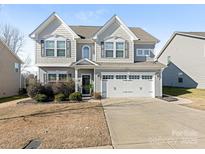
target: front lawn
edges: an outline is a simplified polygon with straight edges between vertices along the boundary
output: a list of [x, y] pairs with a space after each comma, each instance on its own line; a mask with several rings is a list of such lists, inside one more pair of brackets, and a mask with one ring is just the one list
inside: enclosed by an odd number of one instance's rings
[[0, 98], [0, 103], [2, 103], [16, 100], [24, 98], [27, 98], [29, 96], [25, 95], [17, 95], [13, 96]]
[[189, 104], [185, 104], [185, 106], [186, 106], [198, 109], [205, 110], [205, 89], [200, 89], [184, 88], [168, 87], [163, 87], [163, 94], [166, 94], [179, 97], [185, 98], [189, 99], [193, 101], [193, 103]]
[[15, 106], [0, 108], [0, 132], [1, 136], [0, 141], [0, 148], [23, 148], [30, 140], [34, 139], [38, 139], [42, 142], [39, 148], [79, 148], [101, 146], [110, 145], [111, 143], [109, 133], [105, 119], [103, 110], [101, 102], [94, 102], [90, 103], [86, 102], [81, 103], [75, 103], [53, 104], [31, 104], [33, 103], [25, 104], [18, 104]]

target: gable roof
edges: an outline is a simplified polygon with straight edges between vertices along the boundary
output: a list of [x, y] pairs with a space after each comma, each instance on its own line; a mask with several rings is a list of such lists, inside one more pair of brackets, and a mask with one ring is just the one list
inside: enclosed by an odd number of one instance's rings
[[25, 63], [13, 52], [10, 48], [11, 47], [8, 47], [6, 43], [2, 40], [0, 38], [0, 43], [4, 44], [2, 45], [6, 47], [11, 54], [11, 55], [15, 57], [15, 59], [17, 59], [21, 64]]
[[98, 66], [98, 64], [86, 58], [85, 58], [83, 59], [82, 59], [72, 64], [72, 66], [81, 65], [85, 65], [90, 64], [96, 66]]
[[[71, 29], [82, 38], [92, 38], [99, 29], [103, 27], [101, 26], [75, 26], [73, 25], [69, 27], [71, 28]], [[135, 27], [127, 27], [140, 39], [135, 41], [140, 42], [154, 42], [158, 43], [159, 41], [159, 40], [147, 32], [142, 29], [143, 28]]]
[[169, 40], [167, 41], [165, 45], [156, 57], [157, 60], [160, 56], [161, 56], [164, 51], [175, 37], [177, 35], [179, 35], [189, 37], [200, 39], [205, 39], [205, 32], [174, 32], [171, 36]]
[[109, 19], [95, 34], [93, 38], [95, 38], [93, 39], [97, 38], [98, 35], [106, 29], [112, 24], [115, 22], [119, 23], [122, 27], [128, 34], [132, 39], [133, 40], [138, 40], [139, 38], [134, 34], [133, 33], [122, 21], [118, 16], [115, 15]]
[[70, 31], [74, 38], [79, 38], [79, 37], [65, 22], [55, 13], [57, 12], [54, 12], [42, 23], [29, 35], [31, 38], [35, 38], [36, 37], [34, 36], [40, 32], [53, 21], [55, 20], [53, 19], [58, 19], [64, 26], [68, 31]]

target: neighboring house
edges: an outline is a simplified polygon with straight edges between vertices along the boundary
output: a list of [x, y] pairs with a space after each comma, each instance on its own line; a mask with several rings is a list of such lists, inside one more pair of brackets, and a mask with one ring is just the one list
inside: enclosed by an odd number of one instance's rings
[[69, 77], [75, 79], [75, 90], [81, 92], [85, 96], [91, 96], [91, 91], [87, 85], [93, 85], [93, 91], [101, 93], [103, 97], [150, 97], [161, 96], [162, 94], [161, 72], [164, 65], [154, 61], [154, 52], [155, 44], [160, 41], [140, 28], [132, 27], [128, 27], [116, 16], [114, 16], [102, 26], [69, 26], [54, 12], [41, 24], [29, 35], [35, 41], [36, 47], [36, 64], [39, 69], [38, 79], [42, 83], [66, 81]]
[[205, 32], [175, 32], [168, 41], [161, 51], [157, 57], [159, 61], [167, 65], [167, 68], [164, 69], [163, 74], [163, 85], [166, 86], [182, 87], [193, 88], [205, 88]]
[[19, 91], [21, 83], [20, 84], [21, 68], [21, 64], [23, 63], [17, 55], [9, 49], [9, 48], [4, 42], [0, 40], [0, 67], [1, 65], [0, 72], [0, 98], [14, 95], [17, 95]]

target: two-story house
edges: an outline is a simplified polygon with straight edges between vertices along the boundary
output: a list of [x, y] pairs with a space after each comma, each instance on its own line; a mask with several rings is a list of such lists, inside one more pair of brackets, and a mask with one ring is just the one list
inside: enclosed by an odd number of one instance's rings
[[164, 65], [158, 62], [154, 61], [154, 47], [160, 41], [140, 28], [132, 27], [127, 27], [118, 16], [115, 15], [102, 26], [69, 26], [54, 12], [29, 35], [35, 41], [36, 47], [36, 64], [39, 69], [38, 79], [42, 83], [66, 81], [69, 77], [75, 79], [75, 90], [81, 92], [83, 96], [90, 96], [91, 92], [87, 85], [93, 85], [94, 92], [100, 92], [103, 97], [153, 97], [162, 95], [162, 79], [161, 75]]
[[16, 95], [18, 95], [19, 90], [21, 87], [21, 64], [23, 64], [22, 60], [8, 47], [4, 41], [0, 39], [0, 67], [1, 65], [0, 74], [0, 98], [2, 97], [6, 97]]
[[205, 88], [205, 67], [204, 69], [205, 63], [205, 32], [174, 32], [161, 51], [158, 55], [157, 58], [160, 62], [168, 66], [163, 70], [163, 85], [166, 86], [178, 87], [193, 88]]

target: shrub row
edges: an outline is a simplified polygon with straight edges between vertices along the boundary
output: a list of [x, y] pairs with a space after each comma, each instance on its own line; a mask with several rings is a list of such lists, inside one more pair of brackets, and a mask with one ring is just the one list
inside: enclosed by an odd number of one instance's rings
[[81, 101], [82, 99], [82, 95], [78, 92], [74, 92], [75, 90], [75, 84], [73, 80], [69, 80], [69, 81], [62, 83], [59, 82], [55, 83], [51, 83], [43, 85], [41, 83], [37, 82], [30, 84], [27, 89], [28, 95], [32, 98], [39, 102], [53, 101], [54, 100], [60, 102], [58, 101], [72, 100], [77, 101]]

